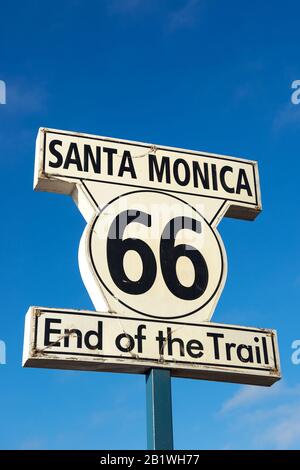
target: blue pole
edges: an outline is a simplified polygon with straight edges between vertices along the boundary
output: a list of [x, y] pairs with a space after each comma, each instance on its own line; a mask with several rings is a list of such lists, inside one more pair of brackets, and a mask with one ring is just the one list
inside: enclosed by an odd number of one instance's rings
[[173, 435], [172, 412], [171, 381], [170, 371], [165, 369], [151, 369], [149, 373], [147, 373], [146, 378], [147, 426], [147, 442], [149, 450], [173, 450]]

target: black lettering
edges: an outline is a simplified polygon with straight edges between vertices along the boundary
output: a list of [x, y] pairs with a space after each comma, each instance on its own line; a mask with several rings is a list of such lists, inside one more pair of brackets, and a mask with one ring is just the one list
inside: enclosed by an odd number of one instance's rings
[[[115, 341], [115, 343], [118, 349], [122, 352], [131, 352], [135, 345], [133, 337], [130, 335], [125, 333], [121, 333], [123, 334], [118, 335]], [[125, 337], [127, 341], [127, 346], [122, 346], [121, 342]]]
[[247, 194], [250, 196], [252, 196], [252, 192], [250, 186], [247, 176], [246, 172], [244, 169], [240, 169], [238, 176], [236, 191], [237, 194], [240, 194], [242, 190], [246, 190]]
[[138, 353], [142, 353], [143, 351], [142, 343], [146, 338], [146, 336], [142, 334], [142, 330], [145, 329], [146, 329], [146, 325], [142, 325], [144, 324], [140, 325], [139, 325], [137, 329], [137, 335], [136, 333], [135, 338], [137, 341], [137, 347]]
[[[98, 320], [98, 330], [96, 331], [91, 330], [86, 333], [84, 339], [85, 345], [88, 349], [93, 350], [102, 350], [102, 345], [103, 329], [102, 322]], [[92, 345], [90, 341], [91, 337], [96, 337], [97, 341], [95, 345]]]
[[49, 147], [50, 153], [56, 157], [56, 162], [53, 162], [49, 161], [49, 166], [54, 168], [58, 168], [62, 165], [63, 161], [63, 158], [61, 154], [55, 147], [57, 145], [62, 145], [62, 141], [60, 140], [52, 140], [49, 145]]
[[213, 188], [214, 190], [218, 190], [218, 186], [217, 173], [216, 165], [214, 164], [211, 165], [212, 178], [212, 182]]
[[263, 349], [264, 357], [265, 364], [269, 364], [269, 360], [267, 346], [266, 338], [263, 337], [262, 340]]
[[260, 349], [257, 345], [255, 348], [255, 350], [256, 358], [258, 363], [261, 364], [261, 358]]
[[180, 356], [184, 356], [184, 344], [182, 339], [178, 338], [172, 338], [172, 330], [169, 326], [167, 329], [167, 341], [168, 355], [172, 356], [173, 354], [173, 344], [178, 342], [180, 351]]
[[159, 330], [158, 335], [156, 338], [156, 342], [157, 340], [159, 344], [159, 354], [163, 356], [165, 344], [166, 343], [166, 339], [164, 335], [163, 336], [163, 331]]
[[193, 340], [189, 340], [186, 346], [187, 352], [191, 357], [195, 358], [199, 358], [203, 356], [203, 346], [201, 342], [195, 339], [191, 339]]
[[[183, 159], [176, 159], [174, 163], [173, 169], [174, 177], [178, 185], [185, 186], [189, 183], [190, 179], [190, 169], [188, 163]], [[183, 178], [180, 177], [179, 164], [180, 166], [181, 164], [184, 169], [184, 174]]]
[[230, 360], [232, 359], [231, 354], [231, 349], [237, 348], [236, 347], [236, 343], [226, 343], [226, 347], [225, 345], [226, 351], [226, 356], [227, 360], [231, 361]]
[[171, 183], [170, 176], [170, 164], [169, 157], [163, 156], [161, 159], [160, 167], [158, 164], [156, 155], [149, 154], [149, 177], [150, 181], [154, 181], [155, 179], [159, 182], [163, 182], [163, 178], [167, 184]]
[[202, 187], [205, 189], [209, 189], [209, 170], [207, 162], [203, 164], [203, 173], [202, 171], [199, 162], [195, 161], [193, 161], [193, 173], [194, 187], [198, 188], [199, 186], [199, 179], [200, 177]]
[[214, 353], [215, 359], [220, 359], [219, 343], [219, 339], [222, 338], [224, 338], [224, 334], [216, 333], [207, 333], [207, 337], [212, 337], [213, 339], [214, 349]]
[[101, 147], [97, 146], [96, 147], [96, 156], [94, 155], [90, 145], [86, 144], [84, 146], [84, 171], [89, 171], [89, 161], [92, 165], [94, 173], [100, 173], [101, 171]]
[[[255, 352], [257, 361], [260, 365], [261, 361], [261, 357], [260, 348], [259, 346], [255, 346]], [[255, 337], [254, 340], [257, 344], [259, 342], [259, 338], [257, 337]]]
[[220, 181], [223, 188], [226, 192], [230, 193], [234, 193], [234, 188], [227, 185], [225, 178], [225, 174], [228, 172], [233, 173], [233, 168], [229, 166], [225, 166], [221, 168], [220, 173]]
[[[237, 347], [237, 354], [238, 358], [241, 362], [248, 363], [253, 363], [254, 359], [253, 358], [253, 352], [252, 347], [244, 344], [242, 344]], [[244, 351], [248, 352], [247, 353], [247, 355], [245, 358], [242, 353]]]
[[44, 342], [45, 347], [46, 346], [50, 346], [51, 345], [59, 347], [60, 345], [60, 343], [59, 342], [53, 343], [54, 342], [50, 340], [50, 336], [51, 334], [55, 334], [59, 335], [61, 334], [61, 330], [59, 329], [53, 329], [50, 327], [52, 323], [57, 324], [61, 324], [61, 320], [57, 319], [46, 318], [45, 322]]
[[102, 151], [107, 153], [107, 174], [109, 175], [113, 175], [113, 155], [116, 154], [117, 154], [117, 150], [112, 148], [108, 148], [104, 147]]
[[75, 164], [77, 166], [77, 170], [79, 171], [83, 171], [78, 148], [76, 143], [71, 143], [69, 147], [68, 151], [63, 167], [64, 169], [68, 169], [71, 164]]
[[129, 151], [125, 150], [122, 157], [121, 164], [119, 170], [118, 176], [122, 177], [125, 171], [128, 172], [130, 172], [132, 178], [137, 178], [134, 166], [131, 155]]
[[72, 330], [67, 329], [66, 328], [64, 332], [66, 336], [64, 338], [64, 347], [69, 347], [70, 337], [72, 335], [76, 335], [77, 337], [77, 348], [81, 349], [82, 347], [82, 333], [81, 331], [77, 329], [70, 329]]

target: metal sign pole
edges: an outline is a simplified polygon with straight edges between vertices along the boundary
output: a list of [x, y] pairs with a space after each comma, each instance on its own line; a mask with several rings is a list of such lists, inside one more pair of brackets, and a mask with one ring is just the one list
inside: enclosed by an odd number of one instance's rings
[[146, 376], [146, 394], [147, 416], [147, 442], [149, 450], [173, 450], [173, 434], [172, 411], [171, 382], [170, 370], [160, 369], [151, 369], [149, 373]]

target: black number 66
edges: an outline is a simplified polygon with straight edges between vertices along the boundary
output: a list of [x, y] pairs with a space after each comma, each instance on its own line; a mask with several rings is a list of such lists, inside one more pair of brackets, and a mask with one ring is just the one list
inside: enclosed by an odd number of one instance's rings
[[[142, 224], [147, 227], [151, 227], [151, 215], [141, 211], [137, 211], [128, 210], [120, 213], [113, 221], [109, 230], [107, 244], [107, 257], [110, 274], [117, 287], [126, 293], [135, 295], [142, 294], [149, 290], [155, 281], [157, 272], [157, 264], [155, 256], [153, 252], [147, 243], [139, 239], [133, 238], [127, 238], [123, 240], [123, 235], [127, 225], [133, 222]], [[168, 222], [163, 231], [160, 242], [160, 261], [161, 271], [165, 282], [169, 290], [177, 297], [184, 300], [194, 300], [202, 296], [206, 289], [208, 282], [208, 270], [206, 262], [203, 256], [195, 247], [185, 244], [179, 244], [175, 246], [175, 240], [179, 231], [183, 229], [188, 229], [201, 234], [201, 223], [195, 219], [188, 217], [175, 217]], [[142, 273], [139, 280], [135, 281], [129, 279], [124, 270], [124, 256], [130, 250], [137, 252], [141, 259], [143, 268]], [[186, 257], [192, 262], [194, 269], [194, 281], [192, 285], [187, 287], [182, 284], [178, 278], [176, 271], [176, 263], [180, 257]]]

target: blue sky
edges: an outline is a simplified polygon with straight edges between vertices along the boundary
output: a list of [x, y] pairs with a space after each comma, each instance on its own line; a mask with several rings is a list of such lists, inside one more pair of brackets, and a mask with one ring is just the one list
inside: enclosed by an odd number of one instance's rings
[[21, 369], [24, 316], [29, 305], [92, 309], [92, 304], [80, 278], [77, 260], [78, 245], [85, 223], [70, 197], [45, 193], [33, 193], [32, 186], [35, 138], [39, 126], [78, 131], [244, 157], [259, 161], [263, 210], [255, 223], [224, 218], [219, 228], [228, 254], [229, 271], [226, 285], [213, 318], [217, 322], [278, 329], [283, 375], [283, 381], [269, 389], [182, 379], [173, 379], [174, 436], [176, 448], [247, 448], [300, 448], [300, 367], [291, 363], [291, 342], [300, 338], [300, 258], [299, 239], [300, 105], [291, 104], [292, 82], [300, 78], [299, 44], [300, 40], [299, 20], [300, 6], [296, 0], [253, 2], [202, 0], [116, 0], [47, 2], [30, 1], [21, 3], [12, 0], [1, 4], [0, 53], [0, 78], [7, 84], [7, 105], [0, 105], [1, 216], [1, 288], [0, 339], [7, 343], [7, 365], [0, 365], [0, 449], [146, 448], [144, 376], [31, 369]]

